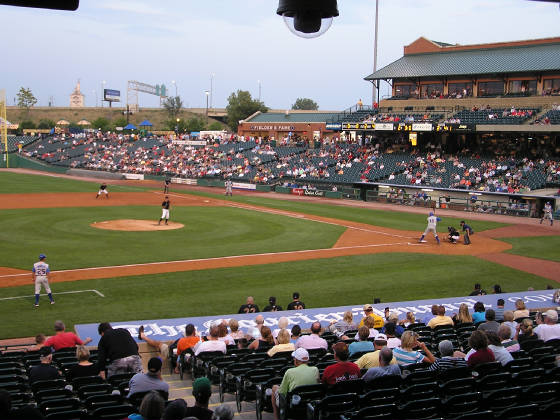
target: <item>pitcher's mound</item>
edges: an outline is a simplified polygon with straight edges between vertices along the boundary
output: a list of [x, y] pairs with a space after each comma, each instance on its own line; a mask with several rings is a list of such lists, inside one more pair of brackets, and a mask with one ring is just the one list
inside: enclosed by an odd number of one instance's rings
[[115, 220], [95, 222], [90, 225], [95, 228], [110, 230], [129, 231], [149, 231], [170, 230], [183, 228], [184, 224], [169, 221], [167, 226], [162, 222], [159, 226], [156, 220], [146, 220], [124, 219]]

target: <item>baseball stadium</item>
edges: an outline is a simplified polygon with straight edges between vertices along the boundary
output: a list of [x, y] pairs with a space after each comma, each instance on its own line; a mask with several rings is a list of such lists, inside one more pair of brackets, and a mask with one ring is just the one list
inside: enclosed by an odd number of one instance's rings
[[[196, 391], [210, 383], [205, 409], [231, 411], [235, 418], [388, 419], [558, 418], [560, 414], [560, 296], [560, 37], [462, 46], [420, 38], [404, 47], [404, 56], [364, 78], [375, 85], [390, 81], [392, 94], [369, 105], [359, 103], [341, 111], [257, 112], [241, 120], [237, 132], [182, 133], [152, 130], [113, 132], [59, 127], [46, 133], [9, 134], [5, 97], [0, 115], [3, 149], [0, 182], [0, 390], [10, 395], [12, 408], [34, 407], [46, 419], [124, 418], [140, 411], [148, 393], [131, 391], [137, 371], [75, 377], [69, 375], [77, 363], [75, 343], [45, 355], [44, 337], [72, 330], [86, 346], [92, 362], [105, 367], [116, 361], [106, 349], [109, 332], [99, 325], [109, 322], [113, 331], [123, 330], [137, 344], [144, 370], [152, 372], [154, 356], [159, 357], [160, 379], [170, 386], [158, 394], [169, 402], [183, 399], [189, 407], [199, 403]], [[332, 365], [355, 362], [360, 375], [298, 386], [273, 400], [294, 360], [323, 375]], [[383, 351], [391, 338], [400, 343], [391, 348], [401, 371], [369, 379], [370, 369], [382, 369], [382, 356], [372, 368], [362, 359], [375, 350]], [[176, 351], [191, 324], [204, 342], [225, 341], [224, 351]], [[269, 356], [270, 348], [289, 344], [264, 340], [273, 329], [298, 338], [296, 326], [302, 330], [294, 348]], [[46, 360], [58, 369], [58, 378], [31, 382], [31, 370]], [[48, 263], [48, 282], [40, 283], [36, 262]], [[308, 335], [326, 346], [307, 347], [297, 344]], [[402, 363], [396, 352], [415, 353], [415, 363]], [[356, 342], [371, 345], [371, 350], [351, 351]], [[503, 325], [511, 329], [511, 337], [500, 336]], [[442, 360], [461, 360], [444, 369]], [[337, 329], [350, 313], [347, 329]], [[409, 336], [415, 337], [412, 348], [404, 343]], [[465, 306], [469, 320], [458, 317]], [[215, 339], [221, 325], [226, 332]], [[367, 326], [370, 317], [380, 324]], [[244, 338], [231, 338], [241, 330]]]

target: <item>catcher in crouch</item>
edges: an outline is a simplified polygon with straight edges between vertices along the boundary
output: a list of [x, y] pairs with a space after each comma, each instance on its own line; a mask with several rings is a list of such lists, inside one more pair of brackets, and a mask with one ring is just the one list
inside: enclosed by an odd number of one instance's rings
[[454, 243], [452, 244], [457, 244], [460, 238], [460, 233], [453, 227], [448, 227], [448, 238], [449, 242]]

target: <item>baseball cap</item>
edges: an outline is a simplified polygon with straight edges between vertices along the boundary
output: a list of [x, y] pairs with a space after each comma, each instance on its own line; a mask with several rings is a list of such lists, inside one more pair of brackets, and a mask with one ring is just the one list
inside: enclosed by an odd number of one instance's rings
[[45, 346], [41, 348], [39, 352], [41, 358], [42, 357], [46, 357], [52, 354], [52, 347], [49, 346]]
[[270, 297], [269, 298], [269, 304], [274, 305], [276, 304], [276, 297], [272, 296]]
[[42, 253], [39, 255], [39, 259], [42, 260], [40, 259], [45, 259], [46, 257], [46, 255]]
[[206, 377], [202, 377], [200, 378], [199, 378], [194, 381], [192, 390], [193, 394], [211, 394], [211, 384], [208, 378]]
[[369, 310], [373, 310], [373, 308], [371, 304], [366, 304], [363, 306], [363, 310], [365, 311]]
[[557, 311], [550, 309], [543, 313], [543, 315], [552, 320], [557, 321], [558, 319], [558, 315]]
[[161, 370], [162, 366], [162, 360], [158, 357], [153, 357], [149, 360], [148, 364], [148, 368], [149, 372], [155, 373]]
[[291, 353], [291, 356], [295, 359], [299, 361], [305, 362], [309, 361], [309, 354], [307, 350], [301, 347]]
[[299, 292], [294, 292], [293, 295], [293, 299], [299, 299], [300, 295]]
[[380, 342], [384, 341], [387, 342], [387, 336], [385, 334], [379, 333], [374, 339], [374, 341], [378, 341]]

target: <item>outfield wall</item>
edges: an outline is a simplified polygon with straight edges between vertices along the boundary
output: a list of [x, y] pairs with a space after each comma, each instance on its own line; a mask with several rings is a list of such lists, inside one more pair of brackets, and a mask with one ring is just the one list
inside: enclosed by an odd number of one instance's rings
[[[497, 299], [505, 299], [505, 310], [515, 310], [515, 303], [516, 299], [522, 299], [528, 308], [533, 309], [552, 308], [556, 306], [552, 300], [554, 290], [543, 290], [512, 293], [495, 294], [473, 297], [469, 296], [413, 301], [372, 304], [375, 313], [383, 317], [385, 308], [389, 307], [392, 312], [396, 312], [402, 320], [408, 311], [413, 312], [419, 322], [431, 313], [432, 304], [444, 305], [449, 315], [458, 311], [460, 304], [466, 303], [472, 313], [474, 304], [479, 301], [484, 303], [486, 309], [495, 307]], [[254, 319], [256, 314], [235, 314], [154, 320], [120, 321], [107, 319], [114, 328], [123, 328], [128, 329], [134, 338], [138, 338], [138, 328], [143, 325], [147, 336], [153, 339], [164, 341], [175, 340], [182, 337], [186, 325], [190, 323], [194, 324], [198, 331], [206, 332], [211, 325], [224, 319], [228, 320], [234, 318], [238, 320], [241, 329], [246, 330], [255, 327]], [[304, 329], [310, 328], [313, 322], [318, 321], [326, 328], [331, 321], [341, 320], [345, 311], [352, 311], [355, 321], [363, 317], [362, 304], [358, 305], [324, 308], [317, 308], [298, 311], [260, 312], [265, 318], [265, 324], [273, 329], [277, 326], [280, 317], [287, 317], [289, 321], [289, 328], [297, 323]], [[97, 332], [98, 324], [76, 324], [75, 329], [80, 337], [92, 337], [92, 346], [96, 346], [100, 338]]]

